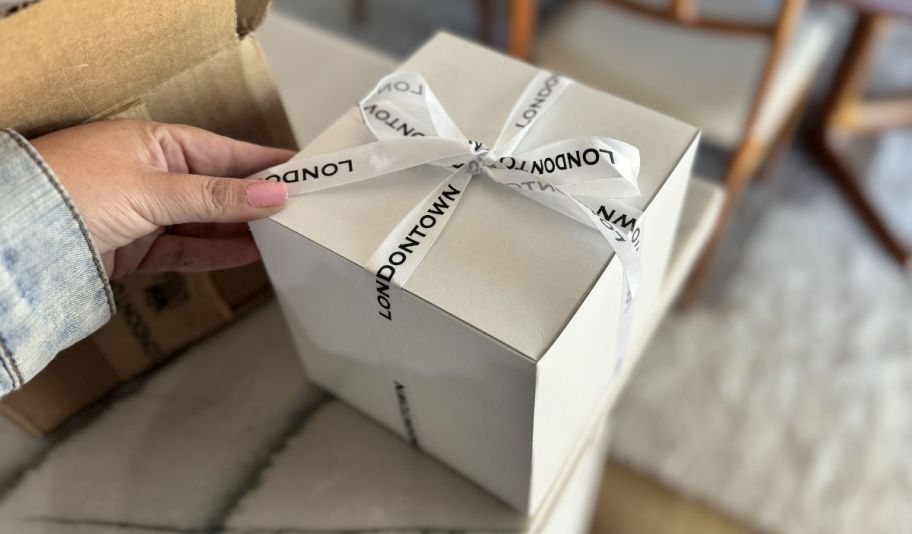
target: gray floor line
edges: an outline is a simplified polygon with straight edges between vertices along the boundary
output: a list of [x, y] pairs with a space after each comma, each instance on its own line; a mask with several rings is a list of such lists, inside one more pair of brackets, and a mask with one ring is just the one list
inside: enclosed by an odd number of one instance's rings
[[17, 468], [4, 476], [0, 481], [0, 503], [4, 500], [18, 485], [28, 472], [40, 467], [53, 449], [89, 425], [103, 414], [107, 408], [122, 399], [136, 394], [141, 390], [147, 379], [159, 369], [173, 360], [167, 360], [155, 366], [132, 380], [119, 386], [66, 422], [60, 427], [42, 438], [34, 438], [44, 442], [39, 449]]
[[83, 519], [77, 519], [50, 517], [39, 517], [34, 519], [35, 522], [60, 525], [66, 527], [76, 527], [78, 526], [98, 528], [116, 532], [123, 530], [128, 530], [132, 532], [141, 531], [146, 531], [152, 533], [187, 534], [208, 534], [212, 530], [192, 529], [188, 529], [166, 525], [154, 525], [135, 523], [110, 521]]
[[311, 403], [302, 397], [299, 407], [289, 418], [285, 426], [272, 438], [266, 441], [258, 455], [258, 460], [250, 470], [242, 478], [236, 488], [226, 494], [222, 503], [210, 519], [205, 522], [208, 528], [214, 531], [224, 531], [224, 523], [240, 502], [247, 494], [258, 486], [263, 472], [272, 462], [274, 457], [284, 449], [288, 441], [300, 432], [310, 417], [333, 398], [329, 394], [323, 393], [321, 398], [315, 403]]
[[250, 528], [233, 530], [217, 531], [226, 534], [381, 534], [385, 533], [406, 534], [445, 534], [504, 533], [522, 532], [515, 529], [485, 529], [481, 530], [453, 528], [427, 527], [404, 526], [400, 527], [359, 528], [349, 529], [304, 529], [291, 527], [287, 528], [270, 528], [264, 529]]

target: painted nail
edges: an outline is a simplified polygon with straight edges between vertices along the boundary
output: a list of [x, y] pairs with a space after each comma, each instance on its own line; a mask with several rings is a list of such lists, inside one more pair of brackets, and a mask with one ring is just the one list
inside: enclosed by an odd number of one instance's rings
[[247, 201], [251, 206], [260, 208], [281, 206], [288, 200], [288, 193], [287, 186], [283, 183], [268, 181], [258, 181], [248, 186], [246, 192]]

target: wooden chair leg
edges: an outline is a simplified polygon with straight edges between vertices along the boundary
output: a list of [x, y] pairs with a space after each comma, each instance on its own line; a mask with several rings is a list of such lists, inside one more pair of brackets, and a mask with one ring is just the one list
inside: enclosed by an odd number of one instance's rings
[[811, 88], [810, 86], [802, 93], [801, 97], [797, 100], [786, 121], [780, 128], [762, 167], [759, 177], [761, 181], [768, 183], [772, 181], [778, 171], [791, 143], [794, 139], [810, 98]]
[[366, 0], [350, 0], [350, 20], [355, 23], [363, 23], [366, 19], [367, 13]]
[[477, 7], [479, 15], [479, 40], [483, 43], [489, 46], [492, 45], [493, 39], [493, 0], [476, 0]]
[[845, 161], [836, 145], [844, 146], [848, 136], [842, 138], [842, 143], [833, 142], [841, 137], [838, 131], [819, 130], [815, 136], [812, 148], [821, 162], [829, 171], [848, 200], [871, 231], [886, 249], [902, 266], [907, 272], [912, 273], [912, 248], [895, 235], [869, 198], [867, 193], [861, 186], [854, 171]]
[[693, 307], [702, 297], [727, 228], [738, 205], [742, 195], [759, 165], [761, 157], [766, 147], [755, 142], [747, 141], [740, 146], [734, 155], [725, 178], [725, 185], [726, 193], [721, 212], [709, 240], [690, 277], [682, 297], [682, 306], [686, 308]]
[[912, 274], [912, 247], [895, 234], [873, 204], [854, 171], [842, 154], [848, 142], [855, 136], [866, 135], [902, 122], [903, 118], [912, 117], [912, 99], [908, 103], [903, 116], [903, 109], [893, 109], [887, 114], [870, 115], [870, 103], [864, 99], [864, 89], [867, 84], [877, 48], [891, 22], [889, 17], [871, 12], [862, 12], [859, 17], [853, 30], [845, 56], [841, 62], [834, 87], [828, 96], [821, 119], [814, 133], [812, 147], [821, 162], [830, 172], [835, 181], [864, 222], [883, 245], [908, 271]]
[[538, 0], [511, 0], [510, 5], [509, 41], [508, 45], [510, 54], [514, 57], [523, 60], [527, 60], [531, 54], [532, 40], [536, 30], [538, 11]]

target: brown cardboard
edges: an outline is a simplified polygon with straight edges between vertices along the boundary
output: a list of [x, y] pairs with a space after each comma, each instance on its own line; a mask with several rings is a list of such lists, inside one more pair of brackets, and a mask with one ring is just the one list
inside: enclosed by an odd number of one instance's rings
[[261, 25], [267, 14], [269, 6], [269, 0], [236, 0], [237, 20], [237, 35], [244, 36], [256, 29]]
[[237, 42], [234, 1], [203, 1], [161, 0], [154, 2], [132, 2], [84, 0], [49, 0], [37, 3], [0, 21], [3, 52], [0, 56], [0, 72], [4, 73], [3, 87], [15, 87], [15, 91], [4, 91], [0, 112], [4, 125], [12, 127], [28, 137], [76, 124], [123, 103]]
[[162, 122], [182, 123], [206, 128], [228, 136], [274, 146], [294, 148], [295, 142], [260, 46], [252, 34], [232, 46], [215, 54], [206, 61], [178, 73], [138, 98], [152, 119]]
[[[140, 118], [188, 124], [257, 143], [292, 148], [296, 145], [263, 55], [254, 35], [247, 35], [262, 22], [269, 4], [267, 0], [233, 0], [126, 2], [116, 0], [44, 0], [0, 21], [0, 92], [9, 98], [0, 99], [0, 127], [11, 127], [30, 137], [84, 122], [114, 118]], [[0, 400], [0, 412], [33, 434], [44, 434], [121, 383], [230, 322], [268, 295], [268, 282], [260, 264], [206, 274], [134, 274], [112, 283], [119, 311], [112, 321], [89, 338], [62, 352], [48, 367], [21, 389]]]
[[0, 413], [33, 435], [41, 435], [56, 427], [82, 408], [89, 405], [101, 395], [115, 387], [122, 379], [95, 344], [93, 338], [88, 338], [76, 344], [60, 354], [32, 381], [24, 388], [11, 393], [0, 402]]

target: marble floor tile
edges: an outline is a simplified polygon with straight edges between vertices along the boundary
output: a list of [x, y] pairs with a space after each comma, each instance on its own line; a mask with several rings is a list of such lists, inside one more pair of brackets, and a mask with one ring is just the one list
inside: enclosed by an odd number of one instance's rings
[[527, 519], [445, 466], [413, 448], [404, 441], [346, 405], [334, 400], [322, 406], [310, 417], [262, 475], [260, 484], [241, 500], [225, 524], [230, 530], [270, 532], [283, 530], [329, 532], [371, 530], [406, 532], [447, 530], [481, 532], [521, 531]]
[[51, 440], [47, 438], [39, 438], [28, 434], [6, 418], [0, 417], [0, 493], [7, 490], [18, 480], [22, 473], [41, 458], [51, 445]]
[[46, 521], [50, 532], [63, 525], [90, 522], [101, 531], [103, 525], [131, 525], [137, 527], [195, 529], [215, 526], [252, 483], [273, 451], [280, 446], [288, 433], [299, 426], [299, 421], [324, 395], [306, 382], [277, 306], [273, 301], [233, 326], [194, 348], [154, 375], [136, 394], [123, 399], [50, 451], [39, 465], [27, 473], [0, 504], [0, 521], [27, 520], [32, 530], [41, 532], [41, 523]]
[[152, 530], [146, 527], [134, 526], [117, 523], [104, 524], [100, 523], [58, 522], [42, 520], [0, 520], [0, 532], [20, 534], [149, 534], [159, 534], [163, 532], [167, 534], [182, 534], [181, 530]]

